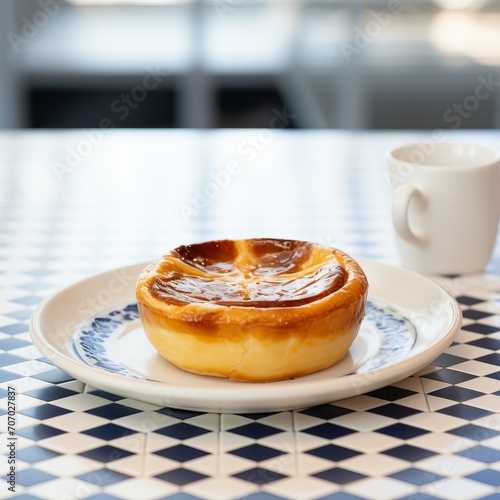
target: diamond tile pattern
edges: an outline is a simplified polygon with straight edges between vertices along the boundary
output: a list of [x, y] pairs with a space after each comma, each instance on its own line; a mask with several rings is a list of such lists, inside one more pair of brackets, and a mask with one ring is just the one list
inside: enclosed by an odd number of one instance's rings
[[182, 486], [198, 481], [207, 477], [209, 477], [205, 475], [188, 469], [182, 468], [172, 470], [155, 477], [180, 486]]
[[207, 455], [207, 452], [196, 448], [184, 445], [178, 445], [160, 450], [155, 452], [157, 455], [177, 461], [181, 463], [187, 462], [194, 459]]
[[[413, 377], [350, 399], [290, 412], [220, 416], [196, 411], [148, 405], [82, 384], [49, 362], [33, 348], [28, 331], [32, 311], [49, 293], [94, 273], [124, 264], [149, 260], [180, 243], [240, 234], [269, 234], [318, 241], [343, 248], [350, 254], [398, 264], [390, 220], [390, 203], [385, 175], [384, 154], [392, 145], [410, 140], [410, 134], [348, 135], [325, 131], [317, 135], [285, 134], [281, 141], [272, 141], [249, 168], [193, 219], [184, 222], [177, 205], [187, 202], [214, 165], [222, 165], [248, 136], [246, 130], [235, 136], [214, 132], [211, 149], [196, 131], [175, 133], [151, 132], [151, 140], [117, 133], [90, 154], [87, 163], [59, 179], [53, 174], [50, 158], [64, 158], [69, 148], [83, 139], [78, 131], [63, 137], [56, 133], [0, 134], [0, 391], [0, 420], [7, 423], [7, 390], [16, 390], [16, 497], [20, 500], [84, 497], [89, 500], [126, 500], [145, 497], [149, 500], [224, 500], [241, 496], [248, 500], [337, 500], [498, 498], [500, 453], [498, 416], [500, 395], [500, 245], [496, 249], [485, 275], [439, 278], [458, 299], [465, 324], [453, 345]], [[496, 133], [481, 132], [483, 140], [496, 144]], [[267, 187], [279, 185], [287, 197], [266, 191]], [[289, 168], [298, 157], [305, 168]], [[107, 151], [119, 156], [119, 170]], [[1, 469], [8, 472], [6, 455]], [[261, 192], [258, 204], [252, 192]], [[203, 155], [192, 154], [200, 147]]]
[[254, 444], [247, 446], [231, 451], [232, 454], [241, 457], [257, 462], [261, 462], [278, 456], [283, 454], [283, 452], [274, 448], [257, 444]]
[[270, 483], [286, 477], [288, 477], [280, 473], [258, 467], [256, 467], [234, 475], [232, 476], [255, 484], [262, 485]]
[[183, 440], [195, 437], [210, 432], [206, 429], [204, 429], [197, 426], [183, 422], [181, 423], [177, 423], [161, 429], [158, 429], [154, 432], [156, 433], [171, 437], [178, 439]]

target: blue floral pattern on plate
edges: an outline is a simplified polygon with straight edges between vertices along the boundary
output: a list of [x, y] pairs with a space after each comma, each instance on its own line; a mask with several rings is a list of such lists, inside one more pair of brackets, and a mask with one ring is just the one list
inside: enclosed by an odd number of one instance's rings
[[132, 373], [120, 364], [113, 361], [107, 352], [105, 345], [106, 340], [121, 331], [126, 323], [139, 319], [138, 307], [136, 303], [126, 305], [121, 309], [114, 308], [110, 312], [105, 312], [98, 316], [92, 318], [88, 321], [79, 326], [73, 340], [71, 347], [72, 352], [83, 362], [88, 365], [102, 368], [109, 372], [139, 379], [144, 378]]
[[[133, 378], [146, 380], [146, 378], [130, 371], [124, 366], [113, 359], [106, 349], [106, 342], [112, 337], [120, 334], [130, 323], [139, 319], [138, 307], [136, 303], [131, 303], [120, 308], [116, 307], [91, 318], [81, 324], [77, 328], [70, 347], [75, 356], [86, 365], [101, 368], [111, 373]], [[379, 300], [368, 300], [366, 308], [366, 312], [364, 321], [369, 323], [378, 333], [380, 337], [380, 347], [376, 354], [348, 375], [355, 373], [365, 373], [404, 359], [412, 349], [416, 341], [416, 329], [410, 320], [401, 313]]]
[[371, 323], [382, 336], [381, 344], [377, 354], [357, 369], [355, 373], [365, 373], [406, 358], [408, 354], [412, 349], [416, 341], [416, 329], [411, 321], [393, 308], [377, 300], [377, 305], [372, 301], [368, 301], [365, 314], [365, 321]]

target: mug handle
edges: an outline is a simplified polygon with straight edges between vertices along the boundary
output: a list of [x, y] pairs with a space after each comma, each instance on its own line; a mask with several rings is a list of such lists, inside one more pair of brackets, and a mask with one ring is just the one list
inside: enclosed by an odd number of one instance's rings
[[392, 218], [395, 229], [399, 236], [410, 243], [420, 244], [424, 242], [424, 239], [413, 232], [409, 226], [408, 221], [408, 215], [409, 205], [412, 197], [419, 194], [419, 192], [415, 187], [407, 185], [401, 185], [395, 189], [393, 193], [392, 210]]

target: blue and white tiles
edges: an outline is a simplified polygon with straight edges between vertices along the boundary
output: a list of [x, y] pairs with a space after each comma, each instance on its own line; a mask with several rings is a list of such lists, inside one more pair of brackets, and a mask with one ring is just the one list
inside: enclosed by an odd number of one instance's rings
[[[0, 491], [0, 498], [118, 500], [358, 500], [467, 500], [500, 498], [500, 288], [498, 247], [485, 276], [440, 278], [461, 304], [465, 324], [453, 345], [421, 372], [388, 387], [332, 404], [290, 412], [246, 415], [210, 414], [160, 407], [103, 392], [73, 379], [43, 357], [32, 344], [28, 332], [29, 319], [36, 305], [53, 291], [100, 270], [154, 258], [178, 244], [204, 239], [268, 234], [314, 240], [338, 246], [353, 254], [398, 264], [390, 226], [390, 210], [384, 163], [384, 152], [394, 144], [415, 138], [409, 134], [284, 133], [214, 200], [187, 221], [182, 217], [178, 204], [188, 202], [203, 183], [203, 169], [220, 158], [240, 160], [237, 147], [246, 133], [214, 132], [214, 158], [192, 154], [197, 148], [210, 156], [203, 133], [186, 131], [143, 134], [115, 133], [106, 138], [106, 148], [92, 152], [92, 161], [59, 180], [48, 164], [10, 163], [19, 151], [30, 150], [44, 158], [59, 158], [73, 135], [25, 133], [0, 135], [0, 398], [0, 420], [5, 431], [8, 387], [16, 389], [16, 493], [8, 492], [6, 481]], [[132, 155], [120, 155], [120, 165], [114, 165], [110, 151], [135, 151]], [[495, 145], [495, 136], [484, 132], [484, 141]], [[1, 464], [2, 476], [8, 472], [6, 458]], [[134, 162], [138, 155], [145, 160], [140, 166]]]

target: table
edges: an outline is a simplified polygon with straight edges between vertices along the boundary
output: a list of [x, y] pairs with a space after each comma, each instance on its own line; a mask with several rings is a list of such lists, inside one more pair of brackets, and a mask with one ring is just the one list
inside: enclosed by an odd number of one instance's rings
[[[44, 358], [29, 340], [28, 323], [34, 307], [52, 292], [99, 271], [157, 257], [178, 244], [208, 239], [266, 236], [306, 239], [337, 246], [349, 253], [399, 265], [390, 222], [390, 196], [384, 156], [389, 147], [411, 140], [429, 138], [430, 132], [281, 131], [271, 128], [259, 130], [219, 131], [105, 131], [1, 132], [0, 137], [0, 353], [2, 444], [2, 475], [9, 473], [8, 457], [15, 457], [15, 494], [4, 475], [0, 498], [81, 499], [259, 500], [456, 499], [500, 498], [500, 332], [500, 252], [498, 246], [485, 274], [439, 278], [454, 293], [463, 310], [464, 324], [455, 342], [431, 365], [394, 385], [332, 404], [290, 412], [251, 415], [209, 414], [155, 406], [100, 391], [71, 378]], [[446, 138], [499, 146], [497, 132], [455, 131]], [[17, 438], [11, 452], [7, 423]], [[14, 421], [10, 419], [9, 398], [15, 405]]]

